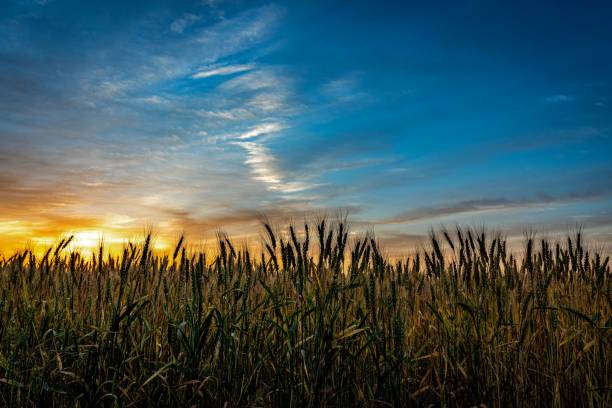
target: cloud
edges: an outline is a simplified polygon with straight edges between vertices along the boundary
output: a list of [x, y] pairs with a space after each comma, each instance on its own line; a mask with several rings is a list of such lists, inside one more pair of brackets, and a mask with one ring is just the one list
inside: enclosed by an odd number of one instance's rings
[[524, 235], [525, 231], [533, 231], [542, 234], [558, 233], [563, 234], [571, 233], [574, 230], [581, 228], [587, 229], [591, 231], [590, 236], [594, 230], [601, 229], [609, 231], [608, 227], [612, 226], [612, 207], [599, 211], [593, 211], [586, 214], [580, 214], [562, 217], [555, 217], [539, 223], [531, 223], [527, 225], [521, 224], [516, 224], [504, 229], [505, 232], [512, 236], [519, 236]]
[[[214, 121], [222, 131], [216, 134], [209, 132], [206, 136], [206, 141], [220, 145], [227, 143], [239, 147], [247, 154], [242, 161], [250, 171], [252, 180], [264, 183], [268, 192], [277, 192], [283, 194], [293, 194], [311, 188], [315, 185], [300, 178], [291, 177], [280, 169], [278, 161], [268, 143], [274, 135], [289, 127], [292, 118], [298, 110], [292, 102], [293, 96], [292, 82], [287, 73], [280, 67], [248, 65], [250, 72], [231, 79], [216, 87], [211, 99], [219, 102], [220, 109], [207, 109], [199, 111], [198, 115]], [[237, 67], [229, 66], [227, 72], [232, 72], [248, 68], [241, 65]], [[206, 76], [219, 73], [218, 67], [204, 71]], [[276, 138], [276, 142], [281, 145], [285, 143], [284, 138]], [[227, 132], [228, 122], [233, 122], [230, 127], [231, 131]], [[246, 125], [246, 130], [238, 130]]]
[[[171, 36], [160, 39], [155, 35], [147, 36], [147, 26], [143, 23], [134, 25], [142, 29], [143, 34], [136, 39], [128, 38], [129, 47], [125, 48], [116, 46], [100, 47], [94, 55], [104, 57], [93, 61], [93, 67], [83, 72], [72, 75], [77, 81], [83, 98], [94, 102], [101, 97], [106, 98], [129, 96], [133, 93], [146, 91], [159, 83], [190, 77], [200, 79], [216, 75], [225, 75], [249, 71], [255, 67], [251, 64], [221, 65], [219, 61], [251, 48], [266, 40], [272, 33], [283, 13], [283, 8], [271, 5], [246, 10], [230, 18], [226, 18], [216, 23], [202, 28], [198, 27], [183, 36]], [[195, 17], [187, 15], [175, 21], [175, 29], [187, 28], [183, 24], [196, 21]], [[202, 65], [206, 68], [198, 70]]]
[[209, 7], [217, 7], [223, 3], [227, 1], [228, 0], [202, 0], [202, 4]]
[[265, 183], [269, 191], [276, 191], [287, 194], [301, 192], [316, 187], [317, 185], [303, 181], [297, 180], [287, 180], [288, 177], [279, 169], [278, 162], [268, 147], [264, 145], [264, 140], [251, 140], [264, 136], [268, 136], [280, 132], [287, 126], [279, 122], [265, 122], [251, 128], [247, 131], [233, 136], [226, 136], [226, 138], [235, 138], [241, 140], [232, 142], [231, 143], [244, 149], [247, 155], [244, 162], [251, 170], [253, 180], [259, 181]]
[[269, 68], [267, 69], [261, 69], [229, 80], [220, 85], [220, 90], [225, 91], [236, 91], [241, 92], [254, 91], [258, 91], [266, 88], [270, 88], [279, 90], [283, 90], [286, 85], [280, 77], [278, 72]]
[[157, 95], [152, 95], [141, 99], [145, 102], [150, 104], [159, 105], [169, 104], [171, 102], [166, 99]]
[[208, 68], [203, 69], [192, 75], [192, 78], [199, 79], [222, 75], [229, 75], [233, 74], [247, 71], [251, 70], [255, 67], [250, 64], [239, 64], [235, 65], [206, 67]]
[[[279, 122], [263, 122], [263, 123], [250, 127], [248, 130], [240, 132], [233, 132], [210, 136], [206, 133], [202, 134], [208, 142], [215, 143], [226, 141], [255, 139], [261, 136], [269, 136], [282, 130], [287, 128], [287, 126]], [[240, 118], [233, 115], [235, 114], [245, 115], [245, 112], [225, 111], [227, 112], [206, 112], [200, 113], [202, 116], [215, 117], [227, 120], [236, 120]], [[260, 141], [256, 143], [261, 143], [264, 141]]]
[[275, 161], [268, 148], [259, 143], [253, 142], [236, 142], [237, 145], [245, 149], [247, 153], [245, 164], [251, 168], [254, 180], [261, 181], [269, 185], [273, 189], [281, 183], [282, 177], [276, 169], [274, 165]]
[[225, 12], [220, 6], [223, 4], [228, 2], [228, 0], [202, 0], [201, 3], [203, 5], [209, 9], [209, 13], [213, 16], [220, 19], [224, 18], [225, 14]]
[[301, 181], [287, 181], [285, 175], [278, 169], [277, 161], [268, 148], [262, 144], [257, 142], [247, 141], [249, 142], [235, 142], [236, 145], [241, 147], [246, 150], [247, 155], [245, 163], [251, 170], [253, 179], [265, 183], [270, 191], [276, 191], [287, 194], [301, 192], [316, 187], [317, 185]]
[[507, 199], [509, 198], [486, 198], [460, 201], [440, 206], [421, 208], [400, 213], [392, 217], [385, 218], [380, 221], [381, 224], [398, 224], [431, 220], [444, 217], [463, 214], [493, 211], [505, 211], [520, 208], [538, 207], [553, 204], [561, 204], [569, 202], [596, 199], [610, 194], [610, 191], [586, 191], [588, 192], [562, 194], [555, 196], [541, 194], [535, 197], [529, 198]]
[[124, 92], [132, 85], [131, 81], [105, 81], [100, 83], [97, 90], [97, 95], [103, 96], [107, 98], [112, 98], [124, 95]]
[[212, 119], [216, 119], [224, 121], [240, 121], [247, 120], [255, 118], [255, 114], [248, 109], [242, 108], [230, 108], [232, 109], [220, 110], [206, 110], [198, 112], [198, 115]]
[[297, 108], [293, 107], [287, 105], [287, 95], [281, 92], [261, 92], [256, 95], [245, 104], [254, 111], [264, 114], [268, 114], [274, 112], [280, 112], [284, 114], [290, 114], [295, 112]]
[[544, 100], [547, 103], [553, 103], [551, 104], [560, 103], [565, 103], [570, 102], [574, 100], [574, 97], [570, 95], [562, 94], [557, 94], [546, 97]]
[[[219, 229], [229, 230], [240, 235], [254, 235], [261, 230], [263, 220], [281, 226], [291, 222], [311, 221], [326, 215], [338, 213], [338, 209], [324, 206], [316, 206], [302, 200], [283, 200], [281, 201], [274, 201], [261, 205], [249, 207], [235, 208], [230, 211], [224, 210], [202, 217], [184, 209], [168, 208], [161, 209], [164, 215], [175, 230], [184, 231], [193, 236], [211, 235], [215, 236]], [[354, 206], [347, 207], [342, 211], [348, 211], [352, 214], [360, 212], [361, 208]]]
[[[282, 69], [267, 66], [252, 70], [245, 74], [222, 83], [216, 90], [230, 105], [221, 110], [207, 110], [201, 114], [210, 118], [240, 122], [253, 122], [246, 131], [235, 131], [206, 138], [211, 142], [221, 142], [226, 141], [243, 149], [246, 155], [243, 161], [251, 173], [251, 179], [265, 184], [267, 191], [285, 194], [293, 194], [313, 188], [315, 185], [301, 178], [296, 178], [283, 173], [273, 152], [267, 144], [272, 136], [289, 127], [291, 119], [299, 109], [291, 102], [293, 93], [291, 81]], [[280, 137], [276, 143], [281, 144], [286, 142]]]
[[286, 128], [283, 124], [276, 122], [270, 123], [263, 123], [252, 128], [246, 132], [240, 135], [238, 138], [243, 140], [247, 139], [251, 139], [259, 136], [266, 135], [278, 132]]
[[170, 30], [176, 33], [182, 33], [185, 29], [201, 19], [201, 17], [197, 15], [190, 13], [185, 13], [183, 17], [180, 18], [173, 21], [170, 26]]
[[484, 199], [466, 200], [441, 206], [428, 208], [423, 208], [401, 213], [395, 216], [384, 219], [381, 223], [388, 224], [403, 223], [427, 220], [453, 215], [486, 211], [496, 211], [506, 210], [512, 208], [523, 207], [529, 205], [533, 205], [533, 201], [513, 201], [501, 198], [496, 198], [492, 199]]
[[[60, 185], [50, 185], [43, 183], [34, 183], [28, 178], [21, 176], [3, 174], [0, 178], [0, 191], [2, 191], [2, 199], [0, 202], [0, 212], [5, 217], [11, 217], [16, 215], [20, 217], [33, 213], [37, 213], [46, 208], [50, 210], [54, 208], [66, 207], [77, 202], [77, 195], [70, 191], [62, 189]], [[43, 202], [40, 197], [46, 197]]]
[[347, 103], [365, 99], [367, 95], [360, 88], [360, 75], [356, 73], [351, 73], [330, 81], [323, 85], [321, 89], [322, 94], [327, 98], [331, 100], [331, 104]]
[[282, 16], [284, 16], [284, 8], [274, 5], [266, 5], [261, 7], [244, 11], [234, 18], [222, 20], [213, 26], [200, 31], [193, 36], [191, 40], [192, 45], [204, 50], [211, 62], [218, 60], [224, 56], [232, 54], [251, 47], [259, 43], [270, 36], [277, 26]]

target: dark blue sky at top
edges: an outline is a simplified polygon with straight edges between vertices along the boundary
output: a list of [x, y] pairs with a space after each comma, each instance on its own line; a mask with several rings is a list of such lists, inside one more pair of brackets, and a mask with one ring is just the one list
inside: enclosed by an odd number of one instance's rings
[[382, 231], [399, 234], [443, 223], [466, 222], [499, 225], [510, 230], [532, 224], [553, 231], [580, 223], [609, 240], [612, 212], [612, 140], [612, 2], [512, 2], [482, 1], [432, 2], [258, 2], [235, 1], [149, 2], [19, 1], [3, 1], [0, 13], [0, 180], [6, 192], [0, 208], [13, 218], [23, 217], [35, 194], [50, 190], [54, 217], [82, 217], [91, 212], [129, 216], [133, 223], [166, 217], [170, 225], [180, 228], [189, 220], [216, 219], [233, 223], [232, 212], [258, 211], [290, 215], [325, 208], [350, 208], [357, 220], [379, 225]]

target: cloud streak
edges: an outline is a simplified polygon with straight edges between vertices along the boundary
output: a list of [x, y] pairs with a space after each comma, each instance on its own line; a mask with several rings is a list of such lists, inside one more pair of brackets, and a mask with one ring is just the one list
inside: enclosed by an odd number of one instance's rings
[[191, 13], [185, 13], [183, 17], [177, 19], [171, 23], [170, 28], [171, 31], [177, 33], [183, 33], [184, 30], [195, 23], [201, 19], [201, 16], [196, 15]]
[[612, 191], [590, 191], [592, 192], [570, 193], [553, 196], [545, 194], [541, 194], [535, 197], [531, 198], [507, 199], [509, 198], [488, 198], [459, 201], [445, 205], [421, 208], [400, 213], [394, 216], [382, 219], [380, 224], [398, 224], [415, 222], [420, 221], [432, 221], [439, 218], [464, 214], [469, 214], [485, 212], [506, 211], [522, 208], [539, 207], [549, 205], [596, 199], [610, 195]]
[[286, 127], [277, 121], [272, 123], [263, 123], [256, 126], [244, 133], [239, 135], [238, 138], [242, 140], [255, 138], [263, 135], [267, 135], [276, 133], [284, 129]]
[[253, 65], [245, 64], [239, 64], [235, 65], [214, 67], [208, 67], [199, 71], [192, 75], [192, 78], [196, 79], [200, 79], [207, 78], [214, 76], [221, 76], [234, 74], [252, 70], [254, 67]]
[[570, 95], [562, 94], [557, 94], [546, 97], [544, 100], [547, 103], [555, 104], [562, 103], [572, 102], [574, 99], [574, 97]]

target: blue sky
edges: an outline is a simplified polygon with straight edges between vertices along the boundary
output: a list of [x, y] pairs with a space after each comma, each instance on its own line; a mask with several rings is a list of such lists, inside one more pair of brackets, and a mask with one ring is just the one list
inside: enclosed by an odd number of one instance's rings
[[612, 235], [612, 140], [612, 5], [608, 2], [517, 2], [462, 1], [443, 3], [403, 2], [249, 2], [216, 0], [184, 2], [107, 2], [10, 0], [0, 8], [0, 228], [5, 242], [46, 242], [69, 230], [87, 236], [101, 232], [118, 241], [149, 225], [173, 237], [183, 231], [197, 240], [222, 229], [245, 237], [256, 232], [261, 213], [281, 222], [338, 209], [349, 209], [355, 230], [373, 228], [393, 247], [404, 247], [433, 227], [463, 223], [501, 228], [513, 235], [532, 228], [548, 233], [563, 233], [581, 224], [595, 241], [610, 242]]

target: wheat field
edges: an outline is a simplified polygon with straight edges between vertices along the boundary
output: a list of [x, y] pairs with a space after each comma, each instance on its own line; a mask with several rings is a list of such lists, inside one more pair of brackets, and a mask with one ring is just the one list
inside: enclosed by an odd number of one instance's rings
[[558, 243], [526, 237], [522, 250], [511, 254], [502, 236], [466, 228], [432, 233], [430, 243], [409, 259], [391, 260], [372, 236], [351, 237], [344, 222], [319, 221], [316, 225], [292, 226], [280, 232], [265, 224], [261, 254], [248, 252], [220, 234], [216, 256], [191, 251], [181, 237], [173, 253], [159, 256], [152, 251], [150, 234], [140, 243], [127, 245], [121, 254], [108, 254], [102, 245], [93, 255], [72, 251], [67, 238], [41, 256], [26, 250], [0, 260], [0, 404], [4, 406], [210, 406], [227, 407], [250, 406], [566, 406], [609, 407], [612, 395], [611, 372], [612, 283], [608, 258], [588, 251], [580, 232]]

